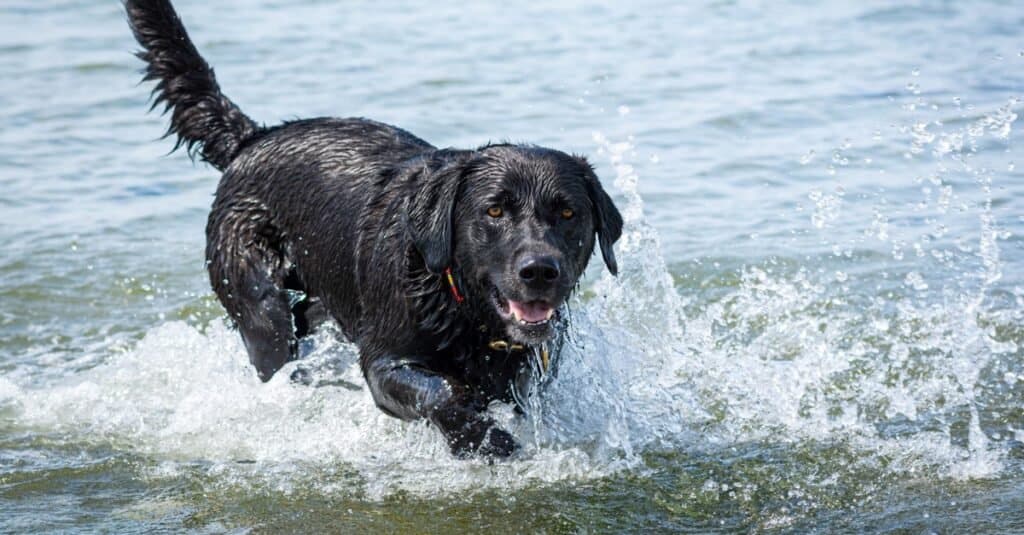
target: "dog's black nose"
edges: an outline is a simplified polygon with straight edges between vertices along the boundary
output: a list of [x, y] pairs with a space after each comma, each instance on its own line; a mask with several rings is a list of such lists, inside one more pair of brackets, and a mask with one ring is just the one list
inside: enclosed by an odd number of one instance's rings
[[518, 265], [518, 273], [521, 281], [532, 286], [545, 286], [550, 284], [557, 280], [560, 274], [559, 262], [554, 258], [550, 256], [536, 256], [530, 255], [523, 258]]

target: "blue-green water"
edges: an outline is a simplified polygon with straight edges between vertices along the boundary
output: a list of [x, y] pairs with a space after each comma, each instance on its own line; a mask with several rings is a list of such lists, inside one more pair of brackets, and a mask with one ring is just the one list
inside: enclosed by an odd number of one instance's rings
[[1018, 115], [1024, 104], [1024, 10], [1014, 2], [822, 3], [674, 2], [443, 5], [276, 0], [175, 3], [199, 48], [216, 69], [222, 87], [250, 116], [266, 122], [317, 115], [365, 116], [399, 125], [440, 146], [472, 146], [490, 140], [529, 141], [589, 155], [625, 214], [628, 230], [617, 247], [622, 275], [616, 280], [594, 266], [573, 309], [575, 343], [533, 417], [518, 420], [507, 407], [492, 407], [527, 447], [522, 457], [496, 465], [451, 459], [436, 431], [383, 416], [361, 384], [353, 348], [325, 333], [310, 345], [307, 360], [332, 381], [318, 389], [289, 384], [286, 373], [260, 385], [208, 287], [203, 262], [203, 226], [218, 174], [170, 150], [162, 117], [146, 113], [148, 86], [138, 86], [140, 65], [118, 1], [12, 1], [0, 16], [0, 531], [252, 531], [735, 532], [1015, 532], [1024, 530], [1024, 184]]

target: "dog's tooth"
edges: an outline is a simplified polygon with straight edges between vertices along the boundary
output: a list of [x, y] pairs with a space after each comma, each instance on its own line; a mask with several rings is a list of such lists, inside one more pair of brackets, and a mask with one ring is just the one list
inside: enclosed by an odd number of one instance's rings
[[551, 319], [551, 318], [556, 310], [554, 308], [550, 308], [547, 313], [546, 315], [545, 322]]

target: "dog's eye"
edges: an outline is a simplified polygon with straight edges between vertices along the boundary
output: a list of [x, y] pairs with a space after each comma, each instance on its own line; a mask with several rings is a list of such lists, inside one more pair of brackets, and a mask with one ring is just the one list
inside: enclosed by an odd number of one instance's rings
[[574, 216], [574, 211], [570, 208], [564, 208], [561, 212], [561, 217], [564, 219], [568, 220], [573, 218]]
[[503, 210], [501, 206], [497, 205], [492, 205], [487, 209], [487, 213], [490, 217], [495, 218], [501, 217], [503, 214]]

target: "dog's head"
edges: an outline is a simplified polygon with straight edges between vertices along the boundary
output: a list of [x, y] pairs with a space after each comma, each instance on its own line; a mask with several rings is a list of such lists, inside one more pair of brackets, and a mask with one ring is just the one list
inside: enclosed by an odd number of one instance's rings
[[555, 334], [549, 321], [574, 289], [593, 252], [596, 238], [606, 265], [613, 274], [618, 273], [613, 247], [622, 230], [622, 217], [585, 159], [549, 149], [508, 145], [491, 145], [476, 151], [446, 153], [429, 166], [408, 206], [408, 222], [413, 241], [430, 272], [440, 274], [450, 267], [456, 272], [470, 305], [496, 329], [503, 328], [510, 339], [532, 345], [549, 339]]

